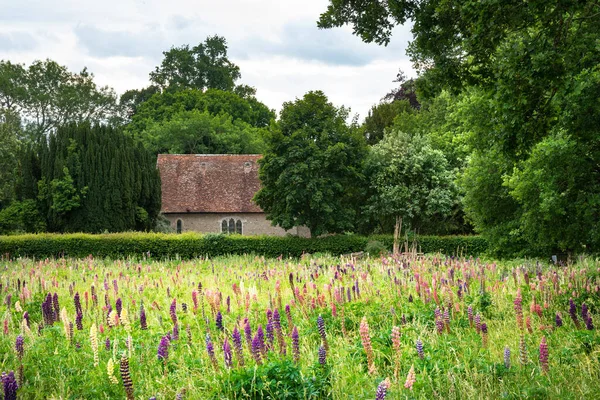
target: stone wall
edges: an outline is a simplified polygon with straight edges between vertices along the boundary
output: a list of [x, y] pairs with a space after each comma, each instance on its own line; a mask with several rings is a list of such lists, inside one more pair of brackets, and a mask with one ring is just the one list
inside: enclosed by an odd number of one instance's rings
[[164, 215], [171, 223], [172, 228], [176, 230], [178, 220], [182, 220], [182, 232], [193, 231], [203, 233], [221, 233], [222, 221], [232, 219], [242, 221], [242, 235], [261, 235], [284, 236], [289, 233], [289, 234], [307, 237], [309, 236], [309, 230], [304, 227], [294, 228], [288, 231], [272, 225], [266, 218], [264, 213], [185, 213], [170, 213]]

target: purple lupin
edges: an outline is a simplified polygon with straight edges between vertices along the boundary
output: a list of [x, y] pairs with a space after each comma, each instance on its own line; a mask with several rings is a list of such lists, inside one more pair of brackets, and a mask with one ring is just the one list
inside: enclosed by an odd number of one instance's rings
[[7, 374], [2, 373], [2, 381], [4, 392], [4, 400], [17, 400], [17, 395], [18, 385], [13, 371], [11, 371]]
[[238, 362], [239, 367], [243, 367], [245, 363], [244, 361], [242, 345], [242, 340], [241, 335], [237, 327], [238, 326], [234, 327], [234, 331], [232, 333], [232, 337], [234, 349]]
[[423, 343], [419, 337], [416, 342], [416, 347], [418, 355], [420, 359], [423, 359], [424, 357]]
[[294, 326], [292, 333], [292, 348], [293, 358], [295, 363], [298, 363], [300, 359], [300, 355], [299, 336], [297, 328], [297, 327]]
[[157, 355], [159, 360], [163, 360], [166, 364], [167, 358], [168, 360], [169, 348], [170, 342], [168, 337], [166, 335], [162, 337], [158, 347]]
[[320, 346], [318, 352], [318, 361], [320, 365], [325, 365], [326, 363], [327, 350], [326, 350], [324, 346]]

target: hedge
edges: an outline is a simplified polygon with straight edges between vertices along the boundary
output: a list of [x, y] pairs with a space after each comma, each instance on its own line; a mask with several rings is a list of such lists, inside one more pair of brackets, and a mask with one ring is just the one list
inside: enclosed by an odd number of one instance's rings
[[[388, 249], [392, 249], [393, 239], [390, 235], [373, 236], [369, 237], [353, 235], [338, 235], [315, 238], [225, 235], [188, 233], [180, 234], [146, 233], [124, 233], [96, 235], [76, 233], [77, 234], [33, 234], [10, 236], [0, 236], [0, 255], [11, 257], [29, 257], [34, 258], [65, 257], [84, 258], [91, 255], [97, 258], [123, 258], [148, 254], [155, 258], [173, 258], [177, 256], [183, 259], [205, 256], [212, 257], [231, 254], [254, 254], [269, 257], [298, 257], [305, 253], [326, 253], [337, 255], [363, 251], [369, 242], [375, 240], [382, 242]], [[448, 255], [476, 256], [486, 251], [487, 242], [479, 236], [421, 236], [411, 241], [417, 244], [419, 251], [426, 253], [440, 253]]]

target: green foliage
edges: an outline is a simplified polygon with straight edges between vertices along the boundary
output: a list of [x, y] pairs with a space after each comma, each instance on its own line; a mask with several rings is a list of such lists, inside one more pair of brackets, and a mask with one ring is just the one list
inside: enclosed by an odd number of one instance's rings
[[386, 247], [381, 241], [375, 240], [370, 240], [367, 244], [364, 250], [368, 254], [373, 257], [378, 257], [384, 254], [388, 251]]
[[25, 128], [25, 132], [30, 140], [36, 141], [58, 127], [68, 123], [80, 123], [86, 121], [94, 123], [107, 122], [118, 124], [122, 121], [122, 111], [118, 104], [115, 92], [107, 87], [98, 87], [94, 81], [94, 76], [85, 69], [78, 73], [71, 72], [65, 67], [51, 60], [35, 61], [28, 67], [1, 60], [0, 68], [0, 109], [4, 108], [18, 113]]
[[373, 106], [370, 110], [362, 126], [366, 140], [369, 145], [377, 144], [384, 136], [384, 131], [394, 123], [394, 119], [399, 115], [403, 113], [410, 113], [414, 111], [407, 100], [400, 100], [389, 103], [387, 102], [383, 102]]
[[[336, 235], [317, 238], [224, 235], [201, 235], [193, 233], [175, 234], [151, 233], [120, 233], [99, 235], [81, 234], [49, 234], [0, 236], [0, 254], [9, 254], [13, 257], [26, 256], [38, 258], [55, 257], [61, 255], [84, 258], [88, 256], [117, 258], [149, 254], [157, 258], [171, 258], [178, 257], [185, 259], [203, 256], [213, 257], [231, 254], [254, 254], [269, 257], [300, 257], [304, 254], [328, 253], [335, 255], [348, 254], [363, 251], [370, 242], [378, 241], [388, 250], [392, 249], [393, 239], [391, 235], [380, 235], [369, 237], [353, 235]], [[475, 256], [485, 253], [488, 244], [479, 236], [410, 236], [409, 245], [424, 253], [440, 253], [448, 255]]]
[[402, 217], [403, 224], [419, 232], [425, 220], [444, 219], [449, 215], [456, 195], [456, 189], [453, 183], [454, 177], [442, 152], [432, 148], [427, 138], [418, 134], [410, 135], [402, 132], [390, 131], [383, 140], [372, 148], [366, 163], [366, 171], [373, 195], [367, 201], [365, 211], [383, 226], [393, 224], [398, 216]]
[[17, 167], [18, 155], [21, 146], [19, 140], [21, 134], [20, 119], [16, 113], [8, 110], [3, 110], [0, 106], [0, 210], [11, 202], [15, 196], [14, 191], [15, 183], [15, 172]]
[[43, 232], [46, 230], [46, 223], [38, 208], [37, 202], [33, 199], [21, 201], [16, 201], [0, 211], [0, 234], [7, 234], [17, 232], [32, 232], [30, 233]]
[[87, 232], [120, 231], [136, 229], [148, 230], [153, 228], [160, 208], [160, 180], [154, 159], [141, 145], [137, 145], [117, 129], [111, 127], [83, 125], [69, 125], [59, 128], [55, 134], [50, 135], [49, 140], [35, 151], [31, 150], [22, 160], [17, 192], [22, 200], [35, 200], [49, 231], [80, 231]]
[[205, 41], [191, 48], [188, 44], [180, 47], [173, 47], [167, 51], [163, 52], [164, 57], [160, 65], [150, 75], [151, 81], [163, 89], [175, 90], [188, 89], [194, 89], [202, 91], [211, 88], [226, 91], [232, 91], [235, 86], [235, 82], [241, 77], [238, 66], [232, 63], [227, 57], [227, 44], [225, 38], [216, 35], [207, 37]]
[[181, 112], [175, 115], [169, 120], [152, 124], [138, 136], [147, 149], [156, 154], [164, 153], [181, 154], [261, 154], [264, 148], [263, 131], [259, 128], [255, 128], [240, 120], [233, 121], [231, 116], [227, 114], [221, 114], [214, 116], [205, 111], [194, 110]]
[[253, 97], [243, 98], [234, 93], [214, 89], [210, 89], [205, 92], [198, 90], [189, 90], [174, 92], [165, 92], [155, 94], [138, 106], [136, 114], [132, 116], [132, 121], [127, 127], [127, 131], [143, 138], [145, 130], [155, 123], [159, 123], [171, 120], [176, 115], [188, 111], [207, 112], [212, 115], [229, 114], [235, 121], [239, 120], [256, 127], [266, 127], [275, 116], [273, 112]]
[[255, 196], [255, 201], [265, 212], [274, 225], [287, 229], [297, 226], [305, 226], [309, 228], [312, 235], [317, 236], [326, 233], [335, 233], [352, 230], [356, 216], [357, 200], [360, 194], [359, 189], [362, 178], [362, 166], [366, 149], [364, 141], [358, 131], [346, 125], [347, 109], [334, 107], [321, 91], [307, 93], [302, 99], [284, 103], [278, 126], [272, 126], [266, 140], [267, 148], [260, 162], [259, 176], [263, 185]]
[[308, 376], [302, 374], [300, 367], [289, 359], [271, 361], [255, 368], [247, 368], [234, 371], [220, 382], [220, 395], [230, 399], [269, 399], [273, 400], [284, 399], [318, 399], [326, 397], [330, 386], [328, 368], [313, 368], [314, 375]]

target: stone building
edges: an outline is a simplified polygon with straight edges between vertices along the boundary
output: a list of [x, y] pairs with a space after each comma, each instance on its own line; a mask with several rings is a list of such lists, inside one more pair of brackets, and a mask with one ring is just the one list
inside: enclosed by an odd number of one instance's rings
[[204, 233], [236, 233], [244, 235], [272, 235], [283, 236], [287, 234], [308, 236], [308, 229], [301, 227], [286, 231], [279, 227], [274, 226], [266, 219], [265, 213], [251, 200], [260, 187], [260, 181], [258, 177], [258, 160], [261, 155], [222, 155], [200, 154], [196, 155], [160, 154], [157, 161], [162, 183], [162, 212], [171, 223], [176, 232], [194, 231]]

